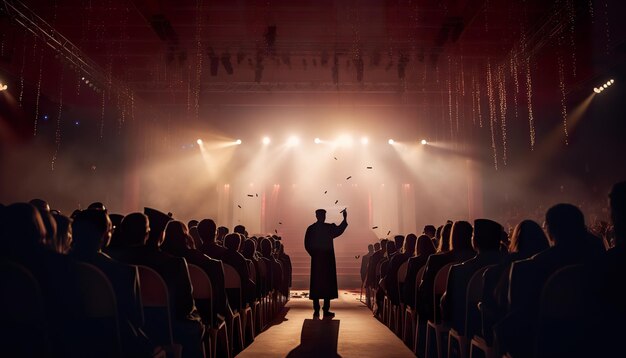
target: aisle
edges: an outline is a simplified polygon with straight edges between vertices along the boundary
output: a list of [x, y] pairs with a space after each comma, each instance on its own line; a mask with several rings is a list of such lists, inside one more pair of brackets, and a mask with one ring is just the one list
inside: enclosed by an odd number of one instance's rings
[[264, 357], [340, 357], [346, 358], [353, 357], [414, 357], [411, 351], [385, 326], [373, 317], [370, 310], [358, 300], [358, 295], [344, 291], [340, 291], [339, 299], [331, 301], [331, 311], [335, 312], [336, 316], [333, 320], [313, 319], [311, 301], [305, 298], [292, 298], [286, 306], [286, 315], [281, 315], [272, 327], [256, 337], [255, 341], [243, 352], [236, 357], [241, 358]]

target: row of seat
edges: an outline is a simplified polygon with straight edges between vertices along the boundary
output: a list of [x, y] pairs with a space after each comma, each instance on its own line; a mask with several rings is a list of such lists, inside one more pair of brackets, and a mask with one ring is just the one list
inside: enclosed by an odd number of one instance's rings
[[[480, 302], [484, 286], [483, 273], [492, 266], [486, 266], [475, 272], [468, 284], [466, 295], [466, 312], [464, 333], [452, 329], [441, 320], [439, 308], [434, 310], [434, 320], [421, 321], [416, 310], [402, 305], [393, 305], [385, 296], [381, 320], [419, 357], [477, 358], [475, 357], [496, 358], [496, 352], [478, 332], [470, 337], [465, 334], [474, 331], [468, 326], [473, 319], [481, 320]], [[529, 342], [529, 344], [537, 344], [537, 355], [548, 356], [562, 348], [564, 342], [552, 338], [550, 327], [561, 329], [578, 320], [584, 307], [582, 288], [581, 281], [584, 276], [584, 267], [580, 265], [571, 265], [560, 269], [551, 276], [543, 288], [540, 319], [537, 325], [547, 331], [538, 342]], [[436, 274], [433, 295], [434, 307], [439, 307], [438, 299], [445, 293], [450, 268], [456, 263], [451, 263], [442, 267]], [[405, 282], [407, 262], [405, 262], [398, 271], [398, 286]], [[373, 290], [367, 289], [367, 304], [371, 309], [375, 299]], [[422, 279], [425, 266], [418, 271], [416, 278], [416, 288]], [[573, 338], [585, 339], [585, 337], [570, 335], [567, 339]]]
[[[12, 327], [2, 339], [5, 352], [10, 356], [43, 356], [49, 345], [45, 322], [45, 312], [39, 283], [26, 267], [14, 262], [2, 261], [0, 272], [0, 285], [2, 300], [0, 307], [5, 327]], [[116, 297], [110, 281], [100, 269], [88, 263], [76, 262], [76, 271], [80, 295], [76, 309], [82, 325], [76, 332], [82, 332], [81, 337], [75, 337], [80, 346], [89, 347], [89, 352], [84, 352], [85, 356], [104, 357], [123, 357]], [[204, 337], [203, 346], [208, 357], [232, 357], [252, 342], [271, 322], [289, 299], [276, 290], [256, 300], [253, 304], [235, 312], [223, 322], [210, 324]], [[161, 347], [154, 352], [153, 357], [181, 357], [182, 347], [173, 340], [170, 302], [167, 286], [163, 278], [152, 268], [145, 266], [137, 266], [139, 275], [146, 334]], [[212, 306], [213, 293], [210, 278], [200, 267], [189, 264], [188, 268], [193, 290], [193, 295], [199, 310], [208, 310], [202, 316], [213, 317]], [[241, 280], [234, 267], [224, 264], [226, 288], [237, 290], [241, 296]]]

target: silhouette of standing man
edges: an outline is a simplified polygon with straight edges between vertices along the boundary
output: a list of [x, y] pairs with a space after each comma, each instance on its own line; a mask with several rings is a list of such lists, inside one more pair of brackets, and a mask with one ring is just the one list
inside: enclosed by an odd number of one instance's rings
[[305, 236], [305, 248], [311, 257], [310, 293], [309, 298], [313, 300], [314, 312], [314, 318], [319, 317], [319, 310], [320, 308], [319, 299], [324, 299], [323, 312], [324, 317], [335, 317], [334, 313], [330, 311], [330, 300], [338, 297], [338, 293], [335, 256], [333, 243], [333, 239], [341, 235], [345, 230], [347, 226], [347, 210], [342, 210], [343, 220], [339, 225], [327, 223], [325, 223], [326, 215], [326, 211], [322, 209], [315, 210], [317, 222], [308, 227]]

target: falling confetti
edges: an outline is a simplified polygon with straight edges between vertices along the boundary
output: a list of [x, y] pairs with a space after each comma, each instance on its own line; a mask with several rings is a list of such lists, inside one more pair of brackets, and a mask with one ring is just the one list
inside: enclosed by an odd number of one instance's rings
[[387, 234], [388, 235], [390, 235], [391, 231], [390, 229]]
[[373, 167], [369, 166], [365, 168], [369, 169], [373, 169]]
[[258, 193], [256, 193], [255, 196], [258, 197]]
[[324, 191], [324, 194], [327, 194], [327, 191]]
[[335, 203], [336, 205], [338, 202], [338, 200], [336, 200]]
[[379, 227], [377, 226], [373, 226], [372, 229], [376, 229]]
[[282, 222], [279, 222], [279, 225], [282, 225]]
[[345, 179], [347, 180], [351, 179], [351, 176], [349, 176]]
[[278, 230], [276, 229], [274, 230], [277, 235], [278, 231]]
[[254, 195], [250, 194], [246, 195], [249, 197], [254, 197]]
[[337, 157], [334, 157], [335, 160], [338, 160]]
[[242, 208], [241, 205], [238, 205], [238, 208]]
[[360, 255], [357, 255], [356, 254], [355, 259], [359, 259], [360, 257]]

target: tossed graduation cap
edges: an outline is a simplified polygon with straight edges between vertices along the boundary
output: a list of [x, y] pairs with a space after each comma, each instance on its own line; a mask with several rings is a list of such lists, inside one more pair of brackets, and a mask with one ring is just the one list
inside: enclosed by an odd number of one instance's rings
[[148, 217], [149, 221], [150, 231], [150, 235], [160, 235], [164, 231], [166, 226], [168, 222], [172, 220], [172, 217], [158, 210], [148, 207], [144, 207], [144, 214]]

